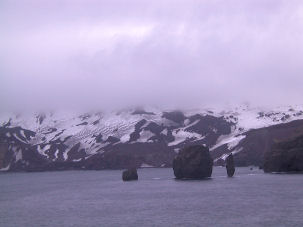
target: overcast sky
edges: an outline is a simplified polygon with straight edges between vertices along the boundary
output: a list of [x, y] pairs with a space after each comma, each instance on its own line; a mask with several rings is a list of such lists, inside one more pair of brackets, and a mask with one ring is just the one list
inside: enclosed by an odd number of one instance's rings
[[106, 1], [74, 0], [67, 1], [61, 0], [0, 0], [0, 101], [2, 110], [24, 106], [33, 108], [54, 107], [77, 107], [90, 108], [124, 107], [130, 105], [190, 106], [203, 106], [215, 104], [250, 102], [263, 105], [280, 104], [303, 104], [303, 0], [215, 0], [185, 1], [155, 0], [110, 0]]

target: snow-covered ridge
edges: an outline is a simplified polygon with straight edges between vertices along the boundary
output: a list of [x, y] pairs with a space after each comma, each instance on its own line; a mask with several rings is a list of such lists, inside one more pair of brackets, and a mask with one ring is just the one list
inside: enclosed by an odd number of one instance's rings
[[[82, 113], [64, 112], [24, 114], [20, 115], [12, 114], [0, 114], [0, 126], [7, 128], [21, 127], [20, 132], [6, 132], [5, 137], [10, 140], [14, 138], [21, 143], [28, 143], [36, 149], [41, 155], [54, 161], [59, 160], [81, 160], [80, 157], [70, 158], [70, 151], [79, 144], [77, 151], [83, 151], [88, 157], [98, 153], [103, 153], [105, 149], [121, 144], [150, 143], [163, 142], [169, 147], [174, 150], [179, 150], [185, 143], [205, 143], [210, 146], [212, 151], [226, 143], [229, 150], [233, 150], [245, 136], [243, 134], [251, 129], [261, 128], [277, 124], [290, 122], [294, 120], [303, 119], [303, 106], [289, 106], [270, 109], [255, 107], [243, 106], [226, 109], [203, 108], [194, 110], [186, 110], [168, 117], [163, 113], [169, 113], [170, 110], [164, 111], [153, 109], [138, 111], [132, 109], [120, 111]], [[22, 157], [22, 152], [16, 150], [16, 159], [20, 160]], [[34, 132], [34, 136], [27, 136], [24, 130], [28, 130]], [[202, 116], [210, 116], [214, 118], [205, 120]], [[230, 132], [224, 133], [225, 127], [230, 128]], [[209, 142], [209, 138], [218, 138], [213, 142]], [[205, 129], [204, 124], [208, 124]]]

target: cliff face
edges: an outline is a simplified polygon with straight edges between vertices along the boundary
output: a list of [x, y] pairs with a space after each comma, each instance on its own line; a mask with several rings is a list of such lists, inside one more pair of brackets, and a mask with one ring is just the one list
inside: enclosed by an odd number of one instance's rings
[[[246, 166], [253, 165], [262, 167], [264, 163], [264, 158], [265, 154], [271, 151], [273, 144], [281, 142], [287, 140], [291, 140], [303, 134], [303, 120], [298, 120], [287, 123], [285, 123], [263, 128], [251, 130], [243, 134], [244, 138], [234, 147], [230, 151], [234, 153], [234, 160], [236, 166]], [[222, 146], [213, 151], [213, 155], [217, 155], [215, 153], [225, 152], [224, 146]], [[215, 164], [219, 164], [224, 163], [220, 158], [215, 160]], [[223, 154], [223, 158], [228, 156]]]
[[267, 172], [302, 172], [303, 170], [303, 136], [299, 136], [299, 137], [292, 139], [290, 139], [287, 141], [276, 143], [273, 145], [271, 150], [265, 153], [264, 164], [264, 171]]
[[6, 156], [7, 158], [7, 154], [9, 150], [8, 149], [8, 145], [4, 143], [2, 145], [0, 142], [0, 169], [4, 168], [6, 166], [5, 161]]

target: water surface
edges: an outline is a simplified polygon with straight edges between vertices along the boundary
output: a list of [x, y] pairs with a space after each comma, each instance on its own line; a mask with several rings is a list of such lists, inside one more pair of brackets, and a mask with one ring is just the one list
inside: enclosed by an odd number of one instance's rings
[[122, 182], [121, 177], [122, 171], [115, 170], [101, 171], [73, 171], [26, 173], [6, 173], [0, 174], [0, 226], [152, 226], [303, 226], [303, 175], [267, 174], [257, 169], [251, 170], [247, 168], [237, 168], [235, 178], [227, 178], [225, 168], [215, 167], [213, 173], [212, 179], [200, 181], [178, 181], [174, 179], [172, 169], [142, 169], [138, 170], [139, 182]]

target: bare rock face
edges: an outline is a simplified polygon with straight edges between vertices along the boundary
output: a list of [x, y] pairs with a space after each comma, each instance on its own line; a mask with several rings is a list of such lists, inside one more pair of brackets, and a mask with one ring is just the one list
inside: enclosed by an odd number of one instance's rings
[[123, 171], [122, 178], [123, 181], [127, 181], [138, 180], [138, 178], [137, 169], [133, 168], [134, 169], [130, 169]]
[[303, 172], [303, 136], [301, 136], [294, 139], [274, 144], [271, 150], [265, 153], [264, 162], [264, 172]]
[[226, 158], [226, 168], [228, 177], [233, 177], [234, 173], [235, 173], [235, 169], [233, 156], [232, 153]]
[[210, 155], [209, 150], [207, 147], [200, 145], [193, 145], [195, 146], [191, 146], [187, 147], [180, 151], [178, 155], [174, 158], [173, 162], [173, 166], [174, 174], [177, 179], [201, 179], [211, 177], [213, 164], [213, 160]]

